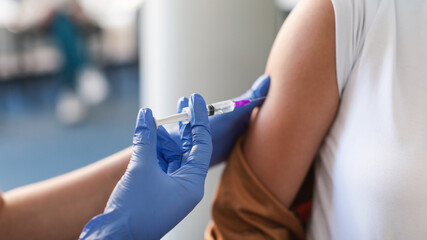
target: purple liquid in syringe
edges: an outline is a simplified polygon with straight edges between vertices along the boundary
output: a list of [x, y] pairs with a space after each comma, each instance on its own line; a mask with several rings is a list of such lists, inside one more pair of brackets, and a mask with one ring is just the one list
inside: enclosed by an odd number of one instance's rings
[[248, 99], [244, 99], [246, 100], [234, 101], [235, 105], [235, 108], [241, 107], [247, 105], [251, 103], [252, 102]]

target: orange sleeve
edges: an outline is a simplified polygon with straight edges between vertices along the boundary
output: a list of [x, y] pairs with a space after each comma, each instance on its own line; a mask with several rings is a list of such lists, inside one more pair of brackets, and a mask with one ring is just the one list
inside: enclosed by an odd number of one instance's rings
[[248, 240], [255, 239], [278, 239], [282, 240], [293, 239], [304, 239], [305, 235], [303, 227], [301, 223], [294, 213], [282, 205], [266, 188], [255, 175], [247, 163], [242, 152], [242, 137], [235, 146], [229, 158], [218, 188], [212, 209], [213, 222], [211, 222], [206, 230], [205, 235], [205, 240], [242, 239]]

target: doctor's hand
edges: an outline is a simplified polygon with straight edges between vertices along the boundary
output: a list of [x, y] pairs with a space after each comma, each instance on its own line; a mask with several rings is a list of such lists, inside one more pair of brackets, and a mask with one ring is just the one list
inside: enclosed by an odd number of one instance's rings
[[[189, 124], [181, 127], [182, 148], [174, 142], [163, 127], [157, 129], [150, 109], [142, 109], [139, 113], [133, 141], [133, 153], [126, 172], [116, 186], [107, 204], [104, 213], [93, 218], [85, 227], [80, 237], [82, 239], [159, 239], [183, 219], [198, 203], [202, 199], [204, 192], [204, 184], [212, 151], [212, 144], [206, 105], [201, 95], [193, 94], [190, 99], [189, 104], [192, 118]], [[157, 143], [158, 139], [162, 142], [160, 147]]]
[[[212, 116], [209, 119], [212, 134], [213, 148], [212, 158], [210, 164], [211, 166], [226, 160], [238, 138], [247, 130], [249, 123], [252, 110], [263, 103], [263, 101], [255, 101], [245, 106], [237, 108], [233, 112]], [[264, 97], [267, 95], [270, 84], [270, 77], [267, 75], [261, 75], [254, 83], [251, 88], [242, 95], [232, 100], [254, 99]], [[170, 133], [174, 140], [178, 143], [180, 142], [180, 131], [174, 128]], [[188, 101], [184, 100], [179, 101], [178, 112], [180, 112], [183, 108], [188, 106]]]

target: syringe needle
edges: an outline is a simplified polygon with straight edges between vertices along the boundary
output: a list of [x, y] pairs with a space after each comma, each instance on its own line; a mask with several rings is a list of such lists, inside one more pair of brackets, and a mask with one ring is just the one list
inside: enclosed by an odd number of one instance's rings
[[263, 97], [261, 97], [253, 99], [248, 99], [252, 102], [265, 99], [267, 97], [265, 96]]

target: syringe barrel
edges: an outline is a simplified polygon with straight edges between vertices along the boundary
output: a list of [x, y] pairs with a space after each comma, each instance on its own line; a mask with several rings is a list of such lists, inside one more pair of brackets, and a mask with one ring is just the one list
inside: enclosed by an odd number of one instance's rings
[[182, 112], [180, 113], [171, 115], [166, 117], [160, 118], [156, 118], [155, 121], [157, 126], [174, 123], [181, 122], [185, 124], [189, 122], [191, 117], [190, 114], [190, 112], [188, 108], [184, 108]]
[[[180, 113], [161, 118], [156, 118], [156, 124], [157, 126], [174, 123], [181, 122], [186, 125], [190, 120], [191, 116], [190, 108], [186, 107], [182, 109], [182, 113]], [[225, 101], [219, 102], [207, 105], [206, 107], [208, 112], [208, 116], [216, 115], [231, 112], [235, 109], [235, 103], [231, 100], [227, 100]]]
[[208, 115], [208, 116], [221, 114], [231, 112], [235, 109], [235, 103], [231, 100], [225, 100], [227, 101], [223, 101], [207, 105]]

